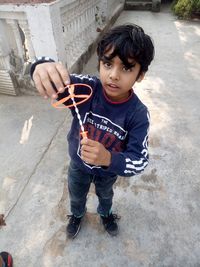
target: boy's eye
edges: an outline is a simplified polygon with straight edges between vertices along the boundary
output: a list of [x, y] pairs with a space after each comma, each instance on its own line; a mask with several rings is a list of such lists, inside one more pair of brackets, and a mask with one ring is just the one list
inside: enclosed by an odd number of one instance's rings
[[131, 72], [133, 67], [131, 67], [123, 66], [123, 70], [127, 72]]
[[109, 62], [105, 62], [104, 60], [103, 65], [108, 68], [111, 67], [111, 63]]
[[123, 65], [123, 70], [127, 72], [132, 72], [136, 64], [132, 64], [128, 65]]

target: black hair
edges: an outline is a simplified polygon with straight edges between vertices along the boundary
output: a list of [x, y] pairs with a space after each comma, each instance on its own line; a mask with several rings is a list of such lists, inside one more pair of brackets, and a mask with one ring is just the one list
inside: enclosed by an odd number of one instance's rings
[[143, 72], [147, 71], [150, 64], [154, 57], [154, 46], [152, 40], [148, 35], [144, 33], [144, 31], [141, 27], [134, 24], [124, 24], [126, 25], [121, 25], [110, 29], [109, 31], [104, 34], [98, 43], [97, 49], [97, 53], [99, 62], [104, 59], [105, 53], [112, 49], [114, 49], [109, 57], [111, 59], [116, 56], [119, 56], [124, 65], [129, 67], [130, 63], [128, 60], [133, 59], [142, 66], [140, 70], [139, 75]]

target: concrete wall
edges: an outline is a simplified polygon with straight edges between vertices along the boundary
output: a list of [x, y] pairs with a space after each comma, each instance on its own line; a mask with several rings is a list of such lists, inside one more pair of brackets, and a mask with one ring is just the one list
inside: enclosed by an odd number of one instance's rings
[[[61, 0], [48, 3], [33, 4], [4, 4], [0, 5], [0, 70], [11, 74], [15, 80], [15, 87], [19, 87], [11, 93], [16, 95], [19, 90], [24, 93], [35, 91], [31, 85], [29, 76], [25, 75], [29, 72], [30, 63], [35, 57], [44, 56], [48, 56], [56, 60], [60, 60], [71, 70], [76, 71], [80, 71], [82, 66], [87, 59], [89, 55], [93, 50], [92, 46], [99, 36], [99, 32], [104, 30], [119, 13], [123, 9], [124, 1], [104, 0]], [[0, 92], [6, 93], [5, 89], [1, 89], [1, 79], [0, 81]]]

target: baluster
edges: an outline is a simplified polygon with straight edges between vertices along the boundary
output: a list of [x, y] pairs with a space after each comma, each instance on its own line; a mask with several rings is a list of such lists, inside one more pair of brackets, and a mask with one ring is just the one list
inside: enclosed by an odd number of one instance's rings
[[15, 41], [16, 41], [17, 49], [17, 55], [21, 60], [22, 62], [24, 58], [24, 50], [22, 44], [22, 42], [19, 30], [18, 25], [16, 20], [8, 19], [6, 19], [6, 23], [9, 24], [11, 28], [14, 35]]
[[31, 37], [30, 33], [29, 26], [26, 20], [19, 20], [19, 26], [23, 29], [25, 36], [25, 40], [28, 51], [28, 56], [30, 61], [31, 61], [35, 58], [35, 54], [32, 44]]

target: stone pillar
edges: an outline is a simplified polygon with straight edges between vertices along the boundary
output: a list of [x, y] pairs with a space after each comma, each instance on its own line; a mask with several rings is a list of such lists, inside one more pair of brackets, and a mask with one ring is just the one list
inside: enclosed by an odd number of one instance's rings
[[11, 68], [11, 66], [9, 60], [9, 55], [11, 51], [11, 48], [10, 48], [6, 33], [6, 31], [5, 27], [6, 27], [5, 23], [1, 20], [0, 21], [0, 70], [10, 70]]
[[35, 54], [32, 44], [30, 30], [28, 24], [26, 20], [19, 20], [19, 25], [22, 30], [23, 30], [25, 37], [25, 41], [28, 51], [29, 60], [31, 61], [35, 58]]
[[52, 58], [57, 61], [58, 60], [63, 61], [61, 62], [66, 63], [63, 34], [60, 13], [59, 5], [55, 3], [51, 5], [46, 5], [42, 4], [33, 6], [28, 6], [26, 10], [27, 17], [29, 29], [31, 29], [30, 36], [35, 54], [36, 57], [43, 56], [48, 56]]
[[152, 11], [155, 12], [159, 12], [160, 11], [161, 1], [162, 0], [152, 0]]
[[[8, 24], [4, 21], [0, 20], [0, 93], [15, 95], [18, 93], [17, 86], [16, 78], [14, 77], [14, 73], [16, 69], [16, 66], [11, 64], [11, 54], [12, 50], [10, 46], [8, 35]], [[12, 34], [11, 35], [13, 38]]]
[[22, 60], [24, 57], [24, 50], [22, 44], [22, 42], [20, 34], [18, 25], [16, 20], [10, 19], [6, 19], [6, 23], [9, 24], [12, 30], [14, 39], [13, 40], [15, 43], [16, 41], [17, 49], [18, 50], [15, 56], [19, 57]]

